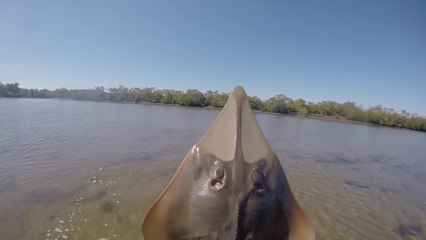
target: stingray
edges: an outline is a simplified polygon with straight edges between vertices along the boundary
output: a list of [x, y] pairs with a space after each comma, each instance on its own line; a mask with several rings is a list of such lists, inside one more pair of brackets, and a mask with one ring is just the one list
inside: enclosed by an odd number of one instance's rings
[[242, 87], [236, 87], [230, 95], [227, 102], [212, 125], [201, 139], [189, 152], [185, 157], [172, 180], [160, 196], [149, 209], [144, 218], [142, 225], [142, 233], [145, 240], [198, 239], [215, 239], [228, 240], [265, 239], [272, 240], [279, 239], [302, 240], [315, 239], [314, 230], [310, 222], [295, 198], [283, 169], [276, 155], [272, 150], [263, 134], [251, 109], [245, 92]]

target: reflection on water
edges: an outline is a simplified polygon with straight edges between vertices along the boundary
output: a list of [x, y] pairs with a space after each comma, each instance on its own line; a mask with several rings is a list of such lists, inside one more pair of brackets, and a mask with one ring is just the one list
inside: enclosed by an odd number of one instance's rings
[[[169, 182], [185, 154], [202, 135], [219, 112], [215, 110], [152, 105], [27, 99], [0, 99], [0, 224], [0, 239], [140, 239], [142, 218], [147, 209]], [[315, 225], [318, 239], [426, 239], [426, 150], [424, 146], [426, 134], [410, 131], [258, 113], [257, 118], [265, 134], [281, 161], [297, 198]]]

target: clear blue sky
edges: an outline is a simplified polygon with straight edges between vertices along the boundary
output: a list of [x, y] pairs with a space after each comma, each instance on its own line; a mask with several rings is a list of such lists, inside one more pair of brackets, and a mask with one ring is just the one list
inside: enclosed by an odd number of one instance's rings
[[292, 98], [302, 98], [309, 101], [334, 100], [338, 102], [353, 101], [366, 107], [379, 104], [399, 110], [403, 109], [426, 117], [426, 1], [418, 0], [288, 1], [259, 1], [192, 0], [110, 1], [106, 0], [92, 1], [61, 0], [39, 1], [0, 0], [0, 81], [4, 83], [18, 81], [24, 88], [91, 88], [97, 86], [111, 87], [115, 86], [168, 88], [183, 90], [191, 88], [229, 92], [236, 85], [244, 86], [249, 95], [256, 95], [264, 99], [283, 93]]

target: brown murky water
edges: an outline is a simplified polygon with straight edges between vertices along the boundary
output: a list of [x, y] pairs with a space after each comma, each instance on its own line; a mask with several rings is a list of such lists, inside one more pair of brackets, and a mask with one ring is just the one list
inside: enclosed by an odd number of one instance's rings
[[[0, 239], [141, 239], [141, 219], [149, 206], [162, 191], [173, 175], [186, 153], [199, 139], [218, 114], [217, 110], [152, 105], [29, 99], [0, 99]], [[315, 225], [318, 239], [426, 239], [426, 133], [368, 126], [257, 113], [258, 120], [269, 142], [281, 160], [297, 198]]]

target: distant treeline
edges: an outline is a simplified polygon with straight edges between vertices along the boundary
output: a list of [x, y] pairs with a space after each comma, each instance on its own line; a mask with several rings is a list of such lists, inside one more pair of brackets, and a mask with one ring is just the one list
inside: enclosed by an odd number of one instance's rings
[[[189, 89], [185, 91], [169, 90], [164, 90], [152, 88], [129, 88], [121, 86], [114, 88], [95, 87], [94, 89], [81, 89], [69, 90], [64, 88], [53, 90], [41, 89], [43, 90], [19, 88], [19, 83], [10, 83], [4, 84], [0, 82], [0, 97], [44, 98], [61, 98], [81, 100], [106, 101], [131, 102], [142, 102], [170, 104], [199, 107], [212, 107], [219, 108], [223, 107], [230, 94], [216, 91], [208, 91], [204, 93], [194, 89]], [[364, 110], [356, 105], [354, 102], [339, 103], [332, 101], [325, 101], [314, 103], [299, 99], [294, 100], [281, 94], [264, 101], [255, 96], [249, 96], [248, 99], [252, 109], [261, 111], [285, 114], [290, 114], [348, 120], [375, 124], [385, 126], [411, 129], [421, 131], [426, 131], [426, 118], [413, 114], [407, 113], [406, 111], [396, 112], [392, 109], [384, 108], [380, 105]]]

